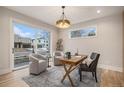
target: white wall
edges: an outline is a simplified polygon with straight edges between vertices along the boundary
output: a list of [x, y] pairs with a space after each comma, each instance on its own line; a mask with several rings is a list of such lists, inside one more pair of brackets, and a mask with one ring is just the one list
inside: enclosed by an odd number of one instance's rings
[[24, 23], [23, 22], [34, 27], [37, 27], [45, 30], [51, 32], [52, 37], [51, 38], [52, 42], [50, 43], [52, 44], [51, 48], [53, 52], [55, 50], [56, 42], [58, 37], [58, 33], [56, 28], [52, 26], [47, 24], [40, 21], [24, 15], [10, 10], [3, 7], [0, 7], [0, 75], [3, 74], [7, 73], [11, 71], [12, 71], [11, 64], [11, 59], [12, 59], [10, 55], [12, 51], [11, 48], [13, 46], [11, 46], [13, 42], [11, 42], [11, 32], [12, 28], [11, 27], [12, 19], [16, 19], [18, 22], [18, 20], [21, 21], [19, 20], [23, 21], [20, 23]]
[[[13, 18], [15, 19], [22, 20], [23, 23], [27, 22], [27, 24], [30, 24], [35, 27], [41, 28], [45, 30], [50, 31], [52, 35], [52, 48], [53, 52], [55, 50], [56, 42], [58, 38], [63, 38], [64, 42], [64, 47], [66, 50], [70, 50], [74, 53], [75, 53], [77, 48], [78, 48], [80, 53], [84, 54], [88, 54], [92, 52], [93, 51], [99, 52], [101, 54], [99, 62], [99, 66], [103, 68], [111, 69], [113, 70], [122, 71], [122, 49], [123, 49], [122, 42], [122, 14], [118, 14], [107, 17], [101, 18], [102, 19], [91, 20], [87, 22], [79, 23], [81, 24], [74, 25], [68, 29], [63, 31], [59, 31], [59, 36], [56, 28], [50, 25], [44, 23], [40, 21], [27, 16], [21, 14], [10, 10], [2, 7], [0, 7], [0, 75], [11, 71], [12, 70], [10, 65], [11, 63], [10, 64], [11, 55], [10, 57], [11, 49], [10, 51], [11, 45], [10, 38], [11, 30], [10, 26], [11, 20], [9, 20]], [[70, 30], [74, 30], [88, 26], [90, 26], [91, 25], [97, 25], [97, 37], [95, 38], [87, 38], [69, 39], [68, 37], [68, 33]]]
[[[64, 30], [61, 30], [59, 33], [59, 38], [63, 38], [64, 42], [64, 48], [66, 51], [68, 50], [72, 52], [73, 53], [75, 53], [77, 48], [79, 49], [79, 53], [82, 54], [88, 54], [92, 52], [93, 51], [95, 51], [101, 54], [100, 57], [99, 63], [99, 67], [100, 67], [104, 68], [118, 71], [122, 71], [122, 69], [123, 63], [122, 65], [123, 59], [122, 61], [123, 57], [122, 54], [123, 50], [122, 41], [122, 34], [123, 30], [122, 23], [122, 14], [115, 14], [110, 16], [98, 19], [92, 20], [78, 24], [72, 26], [68, 29]], [[93, 26], [91, 25], [97, 25], [97, 37], [91, 38], [85, 38], [69, 39], [69, 35], [68, 32], [72, 30], [74, 30], [85, 27], [89, 26]]]

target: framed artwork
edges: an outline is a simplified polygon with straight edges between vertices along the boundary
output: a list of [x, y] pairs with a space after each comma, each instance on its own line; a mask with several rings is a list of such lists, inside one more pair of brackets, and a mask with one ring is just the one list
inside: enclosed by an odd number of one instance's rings
[[69, 37], [72, 38], [80, 38], [91, 37], [95, 37], [97, 33], [96, 34], [97, 31], [96, 26], [92, 26], [94, 27], [88, 27], [77, 30], [71, 31], [69, 33]]

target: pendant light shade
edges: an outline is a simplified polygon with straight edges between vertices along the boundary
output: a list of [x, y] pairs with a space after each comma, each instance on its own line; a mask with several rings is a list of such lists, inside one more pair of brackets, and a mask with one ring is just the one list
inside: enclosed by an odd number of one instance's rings
[[70, 22], [66, 17], [64, 13], [64, 10], [65, 6], [62, 6], [63, 11], [62, 14], [61, 18], [60, 19], [56, 21], [56, 26], [59, 28], [67, 28], [72, 24]]

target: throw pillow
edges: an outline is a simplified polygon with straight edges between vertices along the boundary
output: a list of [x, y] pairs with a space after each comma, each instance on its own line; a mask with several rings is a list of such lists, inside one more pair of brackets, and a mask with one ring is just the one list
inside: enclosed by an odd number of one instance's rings
[[87, 64], [88, 67], [92, 62], [93, 60], [89, 58], [87, 58], [83, 63]]

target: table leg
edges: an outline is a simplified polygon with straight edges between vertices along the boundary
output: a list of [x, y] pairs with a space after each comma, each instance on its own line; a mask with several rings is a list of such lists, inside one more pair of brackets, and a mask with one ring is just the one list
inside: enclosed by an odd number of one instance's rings
[[[67, 70], [66, 66], [64, 67], [66, 72], [68, 72], [67, 75], [70, 81], [72, 86], [74, 86], [73, 81], [71, 79], [69, 74], [71, 69], [69, 70]], [[73, 67], [72, 65], [71, 68]]]
[[[69, 72], [69, 70], [73, 67], [70, 66], [68, 70], [68, 73], [65, 69], [65, 74], [62, 79], [61, 81], [62, 83]], [[66, 67], [64, 63], [64, 65], [64, 70]]]
[[64, 65], [65, 73], [66, 71], [65, 75], [64, 75], [62, 80], [61, 81], [62, 83], [67, 75], [69, 79], [69, 81], [70, 81], [72, 86], [74, 86], [74, 85], [71, 79], [69, 73], [72, 71], [70, 71], [73, 66], [71, 65], [68, 70], [66, 67], [66, 65]]

